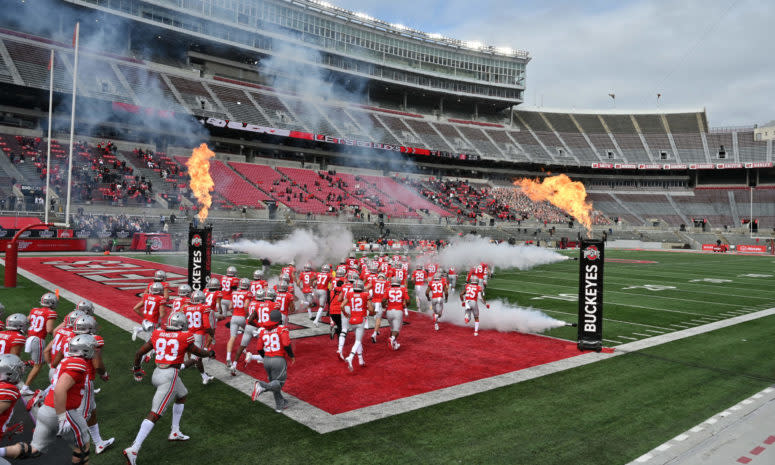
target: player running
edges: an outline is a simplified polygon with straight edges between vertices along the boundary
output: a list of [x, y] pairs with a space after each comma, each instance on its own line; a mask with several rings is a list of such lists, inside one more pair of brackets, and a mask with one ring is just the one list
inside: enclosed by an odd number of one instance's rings
[[268, 285], [267, 281], [265, 280], [264, 271], [261, 269], [256, 269], [253, 274], [253, 281], [251, 281], [249, 290], [254, 297], [259, 290], [263, 290], [265, 291]]
[[[270, 288], [265, 292], [259, 291], [255, 299], [251, 301], [248, 307], [248, 314], [244, 332], [236, 354], [229, 368], [232, 376], [236, 376], [237, 372], [237, 362], [252, 340], [257, 336], [259, 328], [263, 327], [268, 323], [271, 312], [276, 309], [276, 304], [274, 301], [276, 294], [274, 290]], [[246, 358], [246, 365], [250, 360], [250, 358]]]
[[164, 289], [163, 294], [165, 300], [169, 298], [170, 292], [170, 287], [167, 281], [167, 276], [165, 271], [161, 270], [157, 270], [154, 275], [154, 281], [148, 285], [147, 290], [146, 288], [146, 293], [149, 293], [152, 285], [157, 282], [162, 284]]
[[426, 289], [426, 282], [430, 277], [419, 263], [411, 276], [414, 286], [416, 305], [417, 311], [424, 312], [426, 307], [424, 298]]
[[380, 272], [377, 277], [370, 291], [371, 295], [371, 301], [375, 318], [374, 332], [372, 333], [371, 338], [372, 342], [376, 343], [381, 328], [381, 324], [383, 313], [383, 303], [386, 297], [386, 293], [389, 286], [389, 283], [386, 278], [385, 274]]
[[[191, 303], [183, 309], [188, 322], [188, 331], [194, 335], [194, 343], [196, 347], [202, 350], [208, 347], [214, 335], [213, 318], [212, 311], [205, 302], [205, 297], [203, 291], [194, 291], [191, 296]], [[194, 356], [193, 361], [197, 368], [202, 378], [202, 384], [206, 385], [215, 378], [205, 372], [202, 359]]]
[[288, 322], [289, 314], [295, 312], [295, 298], [293, 292], [289, 288], [288, 283], [283, 280], [278, 285], [275, 300], [278, 309], [281, 313], [282, 317], [282, 324], [287, 326]]
[[449, 287], [446, 281], [438, 271], [431, 281], [430, 281], [426, 290], [426, 297], [431, 304], [433, 314], [434, 330], [438, 332], [439, 328], [438, 321], [442, 316], [444, 303], [448, 301], [448, 297]]
[[455, 289], [456, 285], [457, 275], [457, 271], [455, 267], [454, 266], [450, 266], [447, 272], [449, 287], [451, 289]]
[[0, 354], [11, 354], [19, 356], [25, 346], [27, 332], [29, 324], [26, 314], [16, 313], [8, 316], [5, 323], [5, 330], [0, 331]]
[[29, 387], [37, 376], [44, 362], [44, 350], [46, 336], [54, 331], [57, 314], [55, 310], [58, 303], [58, 299], [55, 293], [44, 293], [41, 298], [40, 303], [41, 307], [34, 308], [30, 311], [28, 319], [29, 323], [29, 328], [27, 332], [27, 339], [25, 345], [25, 352], [30, 354], [30, 358], [33, 364], [25, 382], [20, 391], [22, 395], [31, 395], [35, 393]]
[[[253, 284], [246, 278], [242, 278], [239, 283], [238, 289], [232, 293], [232, 306], [233, 304], [232, 315], [229, 324], [230, 336], [227, 345], [226, 364], [230, 365], [234, 342], [239, 335], [244, 332], [247, 314], [247, 309], [255, 295], [250, 288]], [[261, 288], [263, 293], [263, 285]]]
[[304, 265], [303, 270], [299, 275], [299, 282], [301, 286], [302, 300], [307, 311], [309, 319], [313, 320], [312, 312], [313, 300], [313, 286], [316, 282], [317, 274], [312, 268], [311, 264], [308, 263]]
[[364, 291], [364, 284], [360, 279], [353, 284], [352, 291], [347, 292], [345, 304], [343, 308], [343, 318], [347, 318], [349, 329], [353, 331], [355, 335], [355, 341], [351, 349], [350, 353], [345, 359], [348, 368], [352, 373], [353, 369], [352, 361], [355, 355], [358, 355], [359, 366], [364, 366], [365, 362], [363, 356], [363, 346], [362, 341], [365, 329], [364, 326], [365, 319], [369, 314], [373, 313], [373, 307], [369, 299], [369, 293]]
[[332, 282], [331, 267], [327, 264], [322, 266], [321, 271], [316, 274], [315, 289], [314, 293], [315, 303], [317, 306], [317, 312], [313, 324], [317, 328], [323, 312], [327, 304]]
[[465, 322], [467, 325], [472, 317], [475, 321], [474, 326], [474, 336], [478, 336], [479, 320], [479, 308], [478, 303], [480, 299], [488, 309], [490, 304], [487, 304], [482, 288], [479, 284], [479, 280], [477, 276], [471, 276], [469, 282], [460, 293], [460, 299], [465, 310]]
[[152, 331], [165, 317], [168, 310], [166, 304], [166, 300], [163, 295], [163, 284], [156, 282], [149, 287], [150, 291], [144, 294], [142, 299], [134, 306], [133, 311], [142, 317], [141, 326], [137, 326], [133, 329], [132, 336], [132, 340], [135, 341], [141, 332], [148, 333]]
[[404, 314], [408, 314], [407, 305], [409, 301], [409, 295], [406, 287], [402, 286], [400, 277], [394, 276], [391, 281], [391, 286], [386, 292], [386, 316], [390, 324], [391, 330], [391, 336], [387, 344], [394, 350], [398, 350], [400, 346], [397, 340], [403, 321]]
[[141, 424], [140, 429], [132, 445], [122, 451], [129, 465], [135, 465], [138, 453], [143, 443], [167, 408], [172, 400], [172, 422], [171, 431], [168, 437], [168, 441], [185, 441], [190, 439], [180, 431], [180, 422], [188, 392], [179, 375], [180, 365], [184, 362], [184, 358], [187, 353], [202, 357], [215, 357], [214, 350], [204, 351], [194, 345], [194, 335], [188, 331], [187, 319], [184, 313], [176, 312], [169, 316], [163, 328], [154, 330], [149, 341], [139, 348], [134, 359], [133, 373], [136, 381], [142, 381], [145, 374], [140, 365], [140, 359], [154, 347], [156, 353], [155, 357], [156, 367], [152, 376], [152, 384], [156, 387], [151, 410]]
[[268, 379], [268, 383], [260, 380], [254, 383], [254, 387], [251, 398], [255, 402], [263, 391], [271, 391], [274, 395], [276, 406], [276, 412], [280, 413], [288, 406], [288, 402], [282, 395], [281, 390], [287, 379], [287, 363], [285, 359], [286, 353], [292, 365], [296, 360], [291, 345], [289, 331], [285, 326], [279, 324], [283, 318], [278, 310], [273, 310], [269, 316], [269, 320], [265, 326], [260, 329], [258, 336], [261, 348], [258, 355], [262, 357]]
[[215, 310], [222, 316], [228, 315], [232, 309], [232, 291], [237, 289], [239, 283], [239, 279], [237, 276], [237, 268], [234, 266], [228, 266], [226, 270], [226, 275], [222, 277], [220, 281], [222, 294], [221, 297], [221, 307]]
[[187, 284], [183, 284], [178, 287], [177, 296], [173, 296], [168, 298], [168, 303], [171, 312], [183, 311], [181, 310], [189, 303], [192, 290], [191, 286]]

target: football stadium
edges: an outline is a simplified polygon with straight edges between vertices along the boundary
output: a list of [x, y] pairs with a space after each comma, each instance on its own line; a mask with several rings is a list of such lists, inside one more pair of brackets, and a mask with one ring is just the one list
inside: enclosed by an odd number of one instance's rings
[[608, 109], [531, 106], [530, 51], [428, 32], [319, 0], [6, 0], [0, 22], [0, 234], [3, 286], [0, 290], [0, 463], [59, 464], [315, 463], [410, 464], [775, 464], [775, 432], [772, 428], [775, 372], [769, 345], [775, 322], [775, 168], [773, 160], [774, 123], [718, 127], [702, 99], [685, 109], [619, 108], [613, 91]]

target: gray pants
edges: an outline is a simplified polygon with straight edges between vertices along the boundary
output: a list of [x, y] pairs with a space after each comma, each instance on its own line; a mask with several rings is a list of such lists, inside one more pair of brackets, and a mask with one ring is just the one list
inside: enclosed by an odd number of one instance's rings
[[457, 275], [449, 275], [448, 278], [449, 289], [454, 289], [456, 286]]
[[321, 307], [325, 308], [328, 298], [328, 291], [323, 289], [318, 289], [314, 290], [314, 300], [317, 304], [320, 308]]
[[247, 347], [255, 336], [258, 330], [256, 327], [248, 324], [246, 324], [244, 330], [242, 338], [239, 344], [243, 347]]
[[434, 313], [438, 315], [442, 315], [443, 311], [444, 303], [444, 298], [440, 297], [436, 298], [433, 298], [431, 302], [431, 306]]
[[390, 324], [391, 330], [395, 332], [399, 332], [402, 326], [404, 313], [400, 310], [387, 310], [386, 313], [387, 318]]
[[281, 392], [287, 378], [287, 364], [285, 358], [281, 356], [273, 356], [271, 357], [264, 357], [263, 362], [264, 366], [269, 382], [259, 380], [258, 382], [263, 389], [272, 392], [274, 396], [276, 404], [276, 409], [281, 410], [286, 402]]
[[[55, 409], [45, 405], [40, 408], [36, 419], [37, 423], [32, 437], [31, 446], [39, 451], [44, 452], [55, 442], [57, 433], [59, 428], [57, 415]], [[90, 437], [88, 428], [86, 424], [86, 420], [78, 409], [75, 409], [66, 411], [71, 430], [63, 438], [72, 446], [82, 450], [88, 446], [90, 442]]]
[[240, 316], [232, 316], [230, 320], [230, 337], [235, 338], [239, 335], [240, 332], [244, 331], [246, 323], [246, 317]]

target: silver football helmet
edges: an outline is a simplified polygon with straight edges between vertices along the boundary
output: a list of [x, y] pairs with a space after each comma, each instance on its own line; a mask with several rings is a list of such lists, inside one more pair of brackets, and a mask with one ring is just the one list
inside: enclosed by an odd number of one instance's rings
[[277, 291], [280, 292], [287, 292], [288, 290], [288, 283], [284, 281], [282, 281], [278, 284], [277, 289]]
[[273, 301], [276, 297], [277, 294], [275, 290], [270, 288], [266, 293], [266, 298]]
[[345, 277], [345, 273], [346, 274], [344, 270], [339, 269], [339, 270], [336, 271], [336, 276], [337, 278], [341, 278]]
[[26, 335], [29, 324], [27, 316], [18, 312], [7, 317], [6, 322], [6, 330], [14, 330], [19, 332]]
[[69, 340], [67, 355], [71, 357], [79, 357], [87, 359], [92, 359], [94, 356], [97, 344], [96, 338], [90, 334], [78, 334]]
[[254, 297], [258, 300], [266, 300], [266, 293], [264, 289], [259, 289], [254, 292]]
[[364, 287], [364, 282], [361, 280], [356, 280], [354, 284], [353, 285], [353, 290], [359, 292], [363, 291]]
[[164, 286], [159, 282], [154, 282], [150, 287], [150, 294], [155, 295], [162, 295], [164, 291]]
[[228, 266], [226, 270], [226, 276], [228, 276], [232, 277], [237, 276], [237, 268], [234, 266]]
[[200, 304], [205, 302], [205, 296], [204, 292], [200, 290], [197, 290], [192, 292], [190, 298], [190, 302], [193, 304]]
[[154, 281], [159, 282], [163, 282], [167, 280], [167, 276], [165, 271], [161, 270], [157, 270], [154, 274]]
[[240, 279], [238, 287], [242, 290], [246, 290], [250, 288], [250, 280], [247, 278], [244, 278]]
[[470, 281], [469, 279], [470, 284], [478, 284], [479, 282], [479, 278], [476, 276], [471, 276]]
[[391, 278], [391, 286], [395, 287], [401, 285], [401, 279], [397, 276], [395, 276]]
[[178, 295], [181, 296], [190, 296], [192, 292], [192, 287], [187, 284], [183, 284], [178, 287]]
[[305, 272], [306, 271], [311, 271], [312, 269], [312, 265], [310, 263], [306, 263], [303, 268]]
[[169, 315], [166, 324], [166, 329], [170, 331], [183, 331], [188, 329], [188, 322], [185, 313], [181, 312], [176, 312]]
[[382, 280], [386, 279], [386, 277], [385, 273], [380, 272], [377, 277], [379, 278], [377, 279], [382, 279]]
[[97, 330], [97, 323], [94, 317], [89, 315], [82, 315], [76, 319], [73, 325], [73, 332], [76, 334], [95, 334]]
[[329, 273], [331, 270], [331, 266], [327, 264], [326, 264], [322, 266], [321, 271], [325, 273]]
[[72, 329], [74, 324], [79, 317], [86, 315], [87, 314], [79, 310], [74, 310], [65, 316], [64, 323], [65, 328]]
[[253, 272], [253, 280], [263, 280], [264, 278], [264, 272], [262, 269], [258, 269]]
[[57, 308], [58, 300], [57, 296], [53, 293], [48, 292], [42, 295], [40, 302], [41, 306], [53, 309]]
[[216, 278], [210, 278], [207, 284], [207, 289], [212, 290], [217, 290], [221, 288], [221, 283], [219, 282], [221, 281]]
[[11, 384], [18, 384], [20, 381], [24, 371], [24, 364], [17, 355], [10, 354], [0, 355], [0, 381], [4, 381]]
[[82, 312], [85, 314], [89, 315], [93, 315], [94, 313], [94, 307], [92, 303], [88, 301], [81, 301], [76, 305], [75, 310], [77, 310]]

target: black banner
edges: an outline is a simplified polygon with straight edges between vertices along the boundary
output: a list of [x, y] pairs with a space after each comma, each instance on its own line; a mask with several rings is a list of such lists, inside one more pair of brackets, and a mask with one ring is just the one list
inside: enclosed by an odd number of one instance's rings
[[207, 226], [200, 229], [196, 229], [191, 225], [189, 226], [188, 253], [188, 283], [193, 290], [204, 290], [211, 273], [211, 254], [212, 232], [212, 226]]
[[581, 240], [581, 248], [579, 285], [578, 334], [578, 350], [595, 350], [599, 352], [603, 346], [602, 340], [603, 322], [603, 282], [604, 260], [604, 242], [600, 240]]

